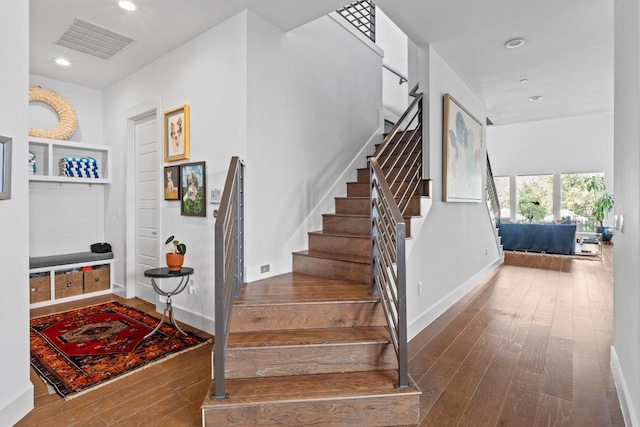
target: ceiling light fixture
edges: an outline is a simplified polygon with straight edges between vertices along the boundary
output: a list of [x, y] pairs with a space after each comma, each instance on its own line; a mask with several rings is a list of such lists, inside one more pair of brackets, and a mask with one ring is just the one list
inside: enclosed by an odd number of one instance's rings
[[61, 66], [68, 66], [70, 65], [70, 61], [64, 58], [56, 58], [55, 60], [56, 64], [60, 65]]
[[136, 10], [136, 7], [134, 3], [130, 1], [126, 0], [122, 0], [118, 2], [118, 5], [123, 9], [128, 11], [132, 11]]
[[542, 96], [540, 95], [535, 95], [537, 96], [532, 96], [527, 99], [530, 101], [538, 101], [542, 99]]
[[504, 43], [505, 48], [511, 49], [518, 48], [522, 46], [527, 42], [524, 38], [515, 38], [507, 41]]
[[524, 78], [520, 80], [520, 83], [527, 83], [528, 81], [528, 79]]

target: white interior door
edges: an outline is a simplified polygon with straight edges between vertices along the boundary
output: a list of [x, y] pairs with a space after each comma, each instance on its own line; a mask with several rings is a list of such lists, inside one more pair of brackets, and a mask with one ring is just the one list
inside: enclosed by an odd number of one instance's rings
[[135, 163], [135, 296], [155, 304], [156, 300], [156, 294], [152, 287], [150, 279], [143, 275], [145, 270], [161, 266], [158, 259], [158, 252], [159, 196], [158, 176], [159, 158], [159, 145], [157, 127], [157, 119], [155, 114], [136, 120], [134, 126]]

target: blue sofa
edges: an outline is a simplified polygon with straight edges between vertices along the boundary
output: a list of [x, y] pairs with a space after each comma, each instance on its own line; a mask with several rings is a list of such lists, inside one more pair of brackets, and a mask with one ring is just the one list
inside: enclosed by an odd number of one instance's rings
[[521, 223], [500, 223], [499, 228], [503, 249], [508, 250], [534, 252], [557, 254], [571, 255], [575, 254], [576, 232], [576, 224], [543, 224]]

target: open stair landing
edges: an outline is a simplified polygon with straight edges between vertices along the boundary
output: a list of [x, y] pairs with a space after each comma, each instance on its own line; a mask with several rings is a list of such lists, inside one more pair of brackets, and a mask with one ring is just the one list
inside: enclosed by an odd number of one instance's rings
[[202, 404], [204, 426], [271, 425], [377, 426], [414, 425], [418, 424], [420, 391], [416, 386], [406, 389], [397, 389], [397, 361], [378, 298], [372, 295], [368, 284], [303, 274], [294, 272], [242, 285], [240, 298], [234, 303], [226, 360], [226, 388], [229, 399], [212, 400], [213, 388]]

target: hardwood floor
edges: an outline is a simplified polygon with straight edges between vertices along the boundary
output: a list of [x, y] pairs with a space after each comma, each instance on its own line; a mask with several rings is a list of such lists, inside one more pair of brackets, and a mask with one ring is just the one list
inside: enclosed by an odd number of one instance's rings
[[610, 348], [613, 338], [613, 246], [603, 246], [603, 262], [546, 256], [507, 253], [504, 265], [430, 325], [410, 342], [410, 371], [423, 393], [421, 403], [422, 426], [624, 426], [610, 368]]
[[[172, 426], [170, 427], [202, 426], [200, 407], [211, 382], [211, 359], [212, 343], [205, 345], [161, 362], [68, 401], [64, 401], [56, 394], [49, 394], [44, 382], [31, 369], [31, 379], [35, 389], [35, 409], [19, 422], [16, 426], [85, 426], [89, 427], [114, 426]], [[81, 301], [31, 310], [31, 317], [38, 316], [111, 300], [116, 300], [150, 313], [158, 317], [153, 305], [138, 299], [125, 300], [111, 295]], [[197, 332], [203, 336], [209, 336], [202, 332]], [[194, 330], [186, 326], [186, 330]]]
[[[613, 334], [613, 247], [603, 246], [603, 262], [541, 256], [507, 254], [505, 264], [437, 319], [409, 343], [410, 373], [422, 390], [421, 411], [421, 426], [549, 426], [553, 425], [594, 426], [624, 426], [610, 369], [609, 355]], [[202, 426], [200, 407], [211, 381], [211, 343], [155, 365], [69, 401], [48, 394], [45, 384], [32, 372], [32, 381], [35, 387], [35, 408], [17, 426]], [[153, 314], [153, 306], [139, 300], [124, 300], [110, 296], [33, 310], [32, 317], [111, 299], [116, 299]]]

